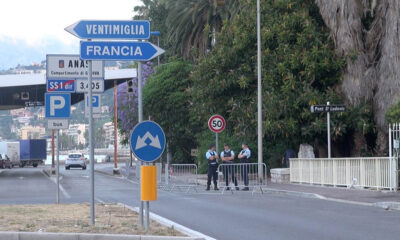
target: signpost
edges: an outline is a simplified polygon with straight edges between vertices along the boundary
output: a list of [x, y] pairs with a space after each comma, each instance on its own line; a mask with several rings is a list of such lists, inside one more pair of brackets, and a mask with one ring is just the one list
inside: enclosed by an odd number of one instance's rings
[[[81, 59], [79, 55], [54, 54], [47, 54], [46, 57], [46, 79], [63, 79], [67, 80], [81, 78], [87, 78], [89, 70], [89, 61], [85, 61]], [[104, 65], [103, 61], [93, 61], [93, 67], [92, 74], [93, 78], [98, 79], [104, 79]]]
[[[134, 128], [130, 137], [130, 143], [131, 149], [136, 158], [143, 162], [147, 163], [151, 163], [155, 161], [160, 158], [163, 153], [165, 149], [166, 141], [164, 132], [160, 126], [156, 123], [152, 121], [142, 121], [137, 124]], [[145, 228], [148, 229], [150, 221], [149, 220], [149, 201], [153, 201], [157, 199], [157, 189], [156, 168], [154, 165], [150, 166], [141, 166], [141, 176], [140, 174], [141, 182], [140, 186], [141, 192], [141, 202], [146, 201], [146, 223]]]
[[216, 150], [218, 154], [218, 133], [222, 132], [224, 129], [226, 125], [225, 119], [220, 115], [214, 115], [210, 117], [208, 121], [208, 125], [211, 131], [215, 132], [216, 136]]
[[72, 34], [81, 39], [124, 39], [128, 40], [139, 39], [150, 39], [150, 21], [144, 20], [81, 20], [65, 28], [66, 31]]
[[119, 41], [98, 42], [88, 41], [80, 41], [80, 53], [81, 59], [86, 60], [90, 59], [93, 60], [121, 60], [144, 61], [148, 61], [164, 53], [165, 51], [157, 46], [151, 43], [147, 42]]
[[[120, 42], [122, 41], [98, 41], [92, 42], [91, 39], [108, 39], [117, 40], [126, 39], [124, 40], [146, 39], [150, 38], [150, 21], [133, 21], [87, 20], [82, 20], [64, 29], [79, 38], [89, 40], [80, 42], [80, 58], [83, 60], [88, 60], [88, 85], [92, 86], [92, 78], [98, 76], [92, 73], [92, 60], [129, 60], [138, 61], [138, 101], [139, 123], [143, 119], [142, 113], [141, 66], [141, 61], [148, 61], [164, 53], [164, 50], [148, 42], [128, 41]], [[91, 166], [91, 224], [94, 225], [94, 189], [93, 154], [94, 154], [92, 133], [93, 129], [92, 123], [93, 119], [92, 115], [93, 105], [89, 103], [89, 143]], [[143, 201], [141, 201], [140, 210], [140, 219], [143, 227]], [[92, 99], [92, 89], [90, 86], [88, 90], [89, 99]], [[146, 202], [148, 208], [150, 202]], [[149, 214], [148, 209], [146, 214]], [[148, 227], [148, 221], [146, 227]]]
[[311, 108], [311, 112], [314, 113], [327, 113], [327, 132], [328, 152], [328, 158], [331, 158], [331, 148], [330, 129], [330, 112], [342, 112], [346, 111], [346, 109], [345, 105], [341, 104], [342, 105], [330, 105], [330, 101], [329, 103], [328, 101], [326, 105], [312, 105]]
[[71, 98], [70, 93], [45, 93], [45, 116], [48, 120], [48, 125], [49, 129], [57, 129], [57, 163], [56, 170], [57, 188], [56, 199], [57, 205], [60, 201], [60, 196], [59, 173], [59, 129], [64, 129], [68, 128], [68, 118], [70, 117], [71, 105]]

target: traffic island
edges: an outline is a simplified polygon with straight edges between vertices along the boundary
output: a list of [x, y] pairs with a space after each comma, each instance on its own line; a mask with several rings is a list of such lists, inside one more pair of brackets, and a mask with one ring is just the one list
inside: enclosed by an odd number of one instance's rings
[[[173, 228], [168, 228], [155, 221], [151, 221], [151, 227], [147, 232], [141, 227], [138, 214], [130, 209], [124, 206], [113, 204], [97, 204], [95, 209], [96, 213], [96, 222], [95, 226], [89, 225], [90, 221], [89, 204], [54, 204], [50, 205], [0, 205], [0, 240], [3, 234], [17, 234], [20, 232], [28, 232], [45, 234], [46, 233], [61, 233], [56, 236], [66, 233], [72, 233], [78, 235], [82, 233], [87, 234], [122, 234], [126, 235], [167, 236], [171, 239], [176, 239], [173, 237], [185, 237], [182, 239], [194, 239], [192, 238], [186, 238], [186, 236]], [[118, 238], [106, 238], [109, 239], [120, 239]]]

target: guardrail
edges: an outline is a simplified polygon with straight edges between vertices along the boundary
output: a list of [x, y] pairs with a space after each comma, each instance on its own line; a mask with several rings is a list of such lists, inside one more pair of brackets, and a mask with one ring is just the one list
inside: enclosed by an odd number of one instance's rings
[[[245, 190], [252, 190], [253, 195], [258, 188], [263, 194], [262, 187], [266, 186], [267, 181], [266, 176], [267, 172], [266, 170], [266, 166], [264, 163], [260, 164], [256, 163], [237, 163], [227, 164], [223, 163], [218, 166], [219, 177], [218, 178], [218, 185], [221, 190], [222, 188], [222, 195], [226, 190], [230, 190], [232, 194], [234, 190], [238, 190], [241, 188]], [[258, 176], [260, 167], [262, 170], [262, 176], [260, 179], [259, 174]]]
[[170, 166], [166, 165], [165, 174], [165, 182], [160, 181], [159, 188], [164, 190], [171, 191], [176, 190], [189, 192], [192, 189], [197, 192], [198, 178], [197, 179], [198, 169], [196, 164], [171, 164]]
[[[381, 189], [385, 189], [398, 188], [398, 175], [396, 170], [398, 165], [398, 160], [393, 158], [383, 157], [377, 157], [375, 158], [300, 158], [294, 158], [290, 159], [290, 181], [296, 183], [305, 183], [338, 186], [344, 186], [349, 187], [353, 186], [366, 187]], [[393, 169], [392, 174], [390, 169]]]

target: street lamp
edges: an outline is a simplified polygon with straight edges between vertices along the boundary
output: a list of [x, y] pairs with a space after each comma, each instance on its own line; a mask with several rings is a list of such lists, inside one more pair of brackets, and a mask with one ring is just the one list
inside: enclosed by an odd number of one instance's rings
[[257, 120], [258, 126], [258, 174], [259, 180], [263, 179], [263, 170], [262, 166], [263, 160], [262, 139], [263, 141], [262, 132], [262, 95], [261, 62], [261, 38], [260, 17], [260, 0], [257, 0], [257, 70], [258, 74], [257, 89], [258, 95], [257, 93], [258, 101], [258, 116]]

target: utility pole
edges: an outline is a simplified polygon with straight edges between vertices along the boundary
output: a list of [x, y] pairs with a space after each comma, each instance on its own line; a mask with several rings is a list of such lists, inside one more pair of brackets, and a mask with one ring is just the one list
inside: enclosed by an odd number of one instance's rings
[[257, 116], [258, 129], [257, 134], [258, 132], [258, 175], [259, 181], [263, 181], [263, 170], [262, 166], [263, 160], [263, 150], [262, 146], [263, 142], [262, 143], [263, 138], [262, 129], [262, 89], [261, 66], [261, 39], [260, 14], [261, 16], [260, 7], [260, 0], [257, 0], [257, 72], [258, 76], [257, 87], [258, 92], [257, 96], [258, 100], [258, 118]]

